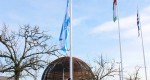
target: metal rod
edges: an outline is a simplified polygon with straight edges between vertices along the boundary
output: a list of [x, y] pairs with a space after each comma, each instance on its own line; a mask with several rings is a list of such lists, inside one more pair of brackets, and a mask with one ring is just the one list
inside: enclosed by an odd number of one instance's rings
[[141, 23], [140, 22], [140, 26], [141, 36], [142, 45], [143, 57], [144, 64], [145, 72], [145, 76], [146, 80], [147, 80], [147, 71], [146, 64], [145, 55], [144, 44], [142, 31]]
[[64, 65], [63, 68], [63, 80], [65, 80], [64, 77]]
[[72, 58], [72, 0], [70, 0], [70, 80], [73, 80], [73, 71]]
[[[123, 63], [122, 63], [123, 60], [122, 60], [122, 45], [121, 45], [121, 36], [120, 35], [121, 33], [120, 33], [119, 11], [118, 11], [118, 3], [117, 3], [117, 6], [116, 7], [117, 7], [117, 18], [118, 18], [118, 37], [119, 37], [119, 48], [120, 48], [121, 76], [122, 79], [121, 80], [123, 80]], [[118, 2], [118, 1], [117, 1]]]

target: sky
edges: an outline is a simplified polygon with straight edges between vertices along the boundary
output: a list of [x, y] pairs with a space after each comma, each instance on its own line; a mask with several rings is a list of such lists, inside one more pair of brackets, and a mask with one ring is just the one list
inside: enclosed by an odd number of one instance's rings
[[[90, 63], [96, 57], [102, 54], [103, 54], [104, 58], [111, 59], [109, 60], [113, 59], [117, 62], [121, 61], [120, 60], [119, 44], [118, 35], [118, 27], [117, 20], [114, 24], [113, 19], [112, 8], [113, 8], [112, 4], [113, 0], [72, 0], [72, 20], [73, 18], [72, 27], [72, 31], [73, 29], [72, 36], [72, 48], [73, 56], [81, 59], [86, 62], [90, 59]], [[137, 15], [137, 4], [139, 10], [141, 25], [143, 35], [145, 54], [148, 76], [150, 76], [150, 58], [150, 48], [150, 36], [149, 38], [150, 30], [150, 22], [149, 24], [150, 18], [150, 0], [118, 0], [118, 8], [120, 27], [121, 36], [122, 52], [123, 66], [125, 73], [129, 73], [132, 72], [137, 65], [142, 67], [140, 71], [141, 80], [145, 80], [144, 75], [143, 57], [141, 39], [142, 38], [138, 37], [137, 20], [136, 13]], [[62, 23], [64, 19], [65, 12], [66, 6], [66, 0], [0, 0], [0, 29], [4, 23], [8, 25], [10, 30], [16, 31], [19, 29], [19, 25], [24, 25], [29, 24], [32, 26], [39, 26], [41, 30], [47, 31], [53, 37], [52, 39], [53, 43], [58, 44], [60, 44], [58, 40], [61, 28]], [[147, 78], [150, 79], [150, 77]], [[118, 79], [113, 79], [116, 80]]]

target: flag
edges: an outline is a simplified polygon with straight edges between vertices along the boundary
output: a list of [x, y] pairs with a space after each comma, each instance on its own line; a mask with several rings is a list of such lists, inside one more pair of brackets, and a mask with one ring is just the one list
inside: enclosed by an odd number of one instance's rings
[[138, 36], [140, 36], [140, 22], [139, 13], [137, 9], [137, 22], [138, 32]]
[[104, 67], [104, 62], [102, 54], [101, 55], [101, 66]]
[[67, 51], [68, 47], [68, 41], [70, 26], [69, 28], [70, 20], [69, 7], [69, 0], [67, 0], [67, 4], [65, 16], [62, 26], [59, 39], [61, 51], [62, 49], [65, 53]]
[[117, 19], [117, 0], [114, 0], [113, 3], [113, 21], [115, 22]]

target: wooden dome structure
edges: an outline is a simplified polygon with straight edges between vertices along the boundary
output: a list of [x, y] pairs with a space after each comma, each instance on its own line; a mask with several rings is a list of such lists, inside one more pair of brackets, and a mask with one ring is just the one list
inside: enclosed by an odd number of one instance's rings
[[[70, 67], [69, 69], [70, 61], [70, 57], [63, 57], [59, 58], [50, 63], [46, 69], [45, 70], [42, 76], [42, 79], [40, 80], [61, 80], [65, 79], [63, 80], [68, 80], [69, 76], [69, 71]], [[94, 79], [94, 75], [92, 71], [91, 70], [91, 69], [86, 63], [81, 60], [77, 58], [73, 57], [73, 80], [92, 80]]]

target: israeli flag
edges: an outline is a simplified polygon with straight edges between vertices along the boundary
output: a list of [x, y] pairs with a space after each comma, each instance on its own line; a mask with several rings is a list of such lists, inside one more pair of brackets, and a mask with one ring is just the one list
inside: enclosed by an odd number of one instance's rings
[[67, 0], [67, 5], [66, 12], [63, 24], [62, 25], [61, 31], [59, 39], [61, 51], [62, 49], [65, 53], [67, 51], [68, 47], [68, 41], [70, 26], [69, 28], [70, 21], [69, 8], [69, 0]]

